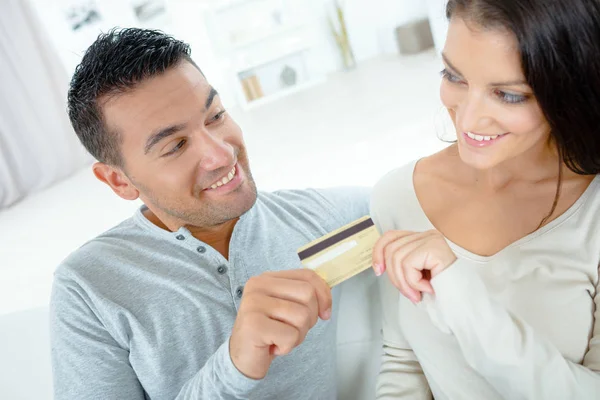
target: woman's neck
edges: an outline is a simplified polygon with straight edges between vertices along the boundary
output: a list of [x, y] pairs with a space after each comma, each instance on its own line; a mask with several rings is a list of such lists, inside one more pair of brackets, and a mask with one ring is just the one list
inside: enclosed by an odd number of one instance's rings
[[558, 151], [553, 144], [543, 144], [505, 161], [489, 169], [484, 170], [471, 167], [466, 165], [466, 175], [471, 182], [482, 191], [493, 192], [500, 191], [512, 184], [522, 182], [534, 183], [558, 179], [559, 171], [559, 166], [563, 163], [559, 159]]

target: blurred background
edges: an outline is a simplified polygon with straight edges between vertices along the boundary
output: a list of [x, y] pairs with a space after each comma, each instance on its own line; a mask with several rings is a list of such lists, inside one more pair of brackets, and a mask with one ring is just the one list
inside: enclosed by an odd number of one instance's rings
[[191, 44], [192, 56], [215, 88], [219, 91], [226, 107], [244, 132], [254, 175], [260, 190], [350, 185], [371, 186], [389, 170], [445, 147], [441, 138], [452, 140], [453, 130], [439, 100], [440, 56], [447, 27], [443, 0], [15, 0], [0, 0], [0, 399], [52, 399], [47, 326], [47, 311], [54, 269], [72, 250], [131, 215], [140, 204], [120, 199], [93, 177], [90, 167], [93, 161], [85, 152], [73, 132], [66, 114], [66, 95], [70, 78], [85, 50], [101, 32], [116, 27], [144, 27], [162, 30]]

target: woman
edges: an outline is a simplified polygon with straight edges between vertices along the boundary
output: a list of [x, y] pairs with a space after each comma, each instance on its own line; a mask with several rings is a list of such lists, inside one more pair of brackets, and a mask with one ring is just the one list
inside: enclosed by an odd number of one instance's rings
[[388, 278], [384, 279], [384, 356], [377, 390], [379, 398], [486, 399], [600, 399], [600, 301], [598, 271], [600, 259], [600, 133], [600, 0], [449, 0], [447, 11], [450, 23], [445, 50], [441, 98], [455, 125], [458, 141], [441, 152], [387, 174], [374, 189], [371, 215], [384, 235], [374, 250], [374, 269], [379, 276], [386, 270]]

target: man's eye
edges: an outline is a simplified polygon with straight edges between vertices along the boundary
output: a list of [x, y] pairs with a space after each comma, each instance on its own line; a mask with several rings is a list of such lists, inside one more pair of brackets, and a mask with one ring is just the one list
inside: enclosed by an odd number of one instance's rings
[[226, 111], [224, 110], [215, 115], [210, 121], [211, 123], [213, 122], [217, 122], [222, 119], [223, 119], [224, 115]]
[[186, 141], [185, 139], [180, 140], [177, 145], [171, 150], [162, 156], [165, 157], [174, 154], [177, 152], [185, 145]]

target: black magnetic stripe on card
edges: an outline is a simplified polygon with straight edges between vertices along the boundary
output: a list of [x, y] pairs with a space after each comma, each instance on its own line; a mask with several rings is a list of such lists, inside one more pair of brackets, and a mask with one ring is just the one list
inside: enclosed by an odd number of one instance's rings
[[308, 258], [316, 254], [341, 241], [374, 225], [374, 223], [371, 218], [361, 222], [318, 243], [313, 246], [302, 251], [298, 254], [301, 260]]

